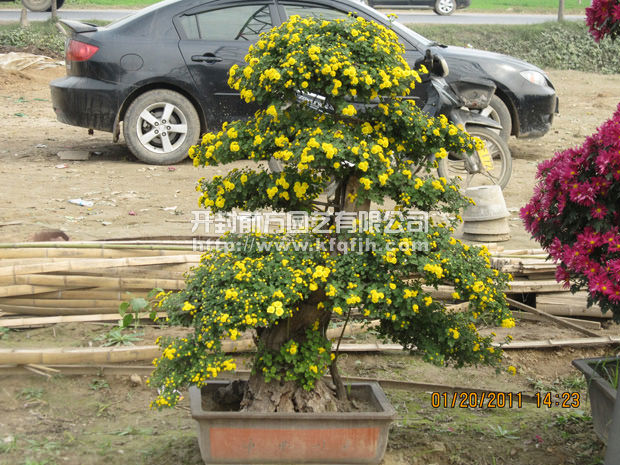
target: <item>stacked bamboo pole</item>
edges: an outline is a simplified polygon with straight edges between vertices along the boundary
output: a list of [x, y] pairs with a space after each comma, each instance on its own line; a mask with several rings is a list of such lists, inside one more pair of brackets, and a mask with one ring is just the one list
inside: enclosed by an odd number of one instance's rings
[[183, 274], [199, 263], [200, 253], [192, 250], [192, 241], [156, 241], [150, 244], [146, 241], [100, 242], [79, 242], [0, 244], [0, 311], [20, 316], [31, 315], [42, 317], [65, 316], [90, 316], [98, 314], [117, 314], [121, 303], [135, 297], [144, 297], [151, 289], [178, 290], [185, 286]]

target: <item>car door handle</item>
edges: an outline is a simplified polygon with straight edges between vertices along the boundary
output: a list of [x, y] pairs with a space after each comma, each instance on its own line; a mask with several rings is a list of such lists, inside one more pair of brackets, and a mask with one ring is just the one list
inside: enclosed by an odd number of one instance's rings
[[195, 62], [213, 63], [220, 62], [223, 60], [221, 57], [218, 57], [211, 53], [205, 53], [207, 54], [199, 55], [195, 55], [191, 56], [191, 60]]

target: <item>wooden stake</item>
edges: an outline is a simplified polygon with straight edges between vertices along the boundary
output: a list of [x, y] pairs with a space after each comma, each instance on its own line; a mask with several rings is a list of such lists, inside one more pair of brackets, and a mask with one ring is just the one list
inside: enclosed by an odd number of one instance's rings
[[[560, 319], [572, 322], [584, 328], [594, 330], [601, 330], [601, 323], [588, 320], [579, 319], [575, 318], [569, 318], [559, 317]], [[516, 311], [512, 311], [512, 316], [522, 319], [532, 321], [546, 321], [546, 319], [536, 314], [529, 313], [525, 312]]]
[[[96, 322], [117, 321], [121, 319], [120, 315], [118, 313], [114, 314], [73, 315], [64, 316], [42, 317], [14, 318], [8, 318], [0, 319], [0, 327], [15, 328], [21, 328], [53, 324], [83, 322]], [[139, 313], [139, 319], [149, 319], [149, 314], [143, 313]], [[164, 318], [168, 315], [164, 312], [160, 312], [156, 314], [158, 318]]]
[[557, 325], [572, 329], [586, 335], [598, 338], [599, 334], [591, 331], [571, 322], [563, 320], [555, 316], [548, 314], [528, 305], [522, 303], [509, 298], [507, 298], [507, 303], [511, 306], [516, 308], [522, 310], [536, 314], [549, 321], [556, 323]]
[[82, 299], [45, 299], [13, 298], [0, 299], [0, 308], [12, 306], [26, 306], [48, 308], [118, 308], [123, 301], [119, 300]]
[[507, 345], [502, 346], [503, 350], [516, 349], [541, 349], [563, 347], [591, 347], [609, 345], [615, 345], [620, 344], [620, 337], [604, 336], [606, 337], [579, 338], [575, 339], [553, 339], [533, 341], [514, 341]]
[[0, 287], [0, 298], [12, 297], [13, 296], [29, 295], [50, 292], [56, 290], [52, 287], [41, 286], [23, 285], [11, 285], [9, 286]]
[[[112, 244], [107, 247], [100, 246], [88, 247], [37, 247], [0, 248], [0, 259], [61, 258], [67, 259], [72, 258], [82, 258], [86, 259], [103, 258], [118, 258], [152, 256], [167, 256], [178, 255], [180, 252], [199, 255], [201, 252], [194, 252], [191, 246], [171, 246], [167, 247], [119, 245]], [[74, 244], [70, 242], [64, 244]]]
[[118, 306], [108, 307], [87, 308], [77, 307], [73, 308], [51, 307], [39, 307], [23, 306], [0, 304], [0, 309], [9, 311], [16, 315], [27, 315], [44, 316], [49, 317], [63, 315], [85, 315], [108, 314], [118, 314], [119, 308]]
[[[169, 279], [118, 277], [91, 276], [81, 275], [60, 275], [32, 274], [30, 275], [20, 275], [13, 277], [7, 277], [11, 280], [10, 284], [15, 285], [32, 285], [53, 287], [60, 288], [81, 288], [96, 287], [105, 289], [130, 290], [150, 290], [155, 288], [159, 288], [167, 290], [177, 290], [185, 288], [185, 281], [181, 280]], [[150, 274], [146, 266], [142, 270], [142, 274]], [[4, 284], [1, 280], [0, 284]]]
[[176, 255], [172, 256], [150, 257], [134, 257], [114, 259], [69, 259], [64, 261], [51, 263], [43, 263], [0, 267], [0, 276], [14, 276], [26, 274], [36, 274], [58, 272], [72, 272], [89, 271], [96, 269], [115, 268], [133, 266], [162, 265], [160, 264], [198, 263], [200, 257], [196, 255]]

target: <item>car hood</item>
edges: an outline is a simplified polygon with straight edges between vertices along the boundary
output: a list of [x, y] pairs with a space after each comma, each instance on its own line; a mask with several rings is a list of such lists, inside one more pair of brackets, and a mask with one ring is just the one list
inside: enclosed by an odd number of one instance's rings
[[532, 64], [510, 56], [498, 53], [485, 51], [479, 49], [450, 46], [436, 45], [432, 47], [432, 52], [438, 54], [445, 58], [448, 63], [450, 69], [461, 76], [470, 74], [479, 75], [481, 69], [490, 76], [496, 76], [508, 72], [520, 72], [526, 70], [534, 70], [546, 74], [539, 68]]

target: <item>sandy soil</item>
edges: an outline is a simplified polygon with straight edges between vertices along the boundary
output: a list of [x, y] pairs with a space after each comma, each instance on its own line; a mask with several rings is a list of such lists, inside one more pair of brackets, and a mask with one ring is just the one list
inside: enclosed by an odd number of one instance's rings
[[[135, 159], [123, 144], [113, 144], [109, 133], [96, 132], [91, 137], [85, 129], [68, 126], [57, 122], [51, 107], [48, 82], [64, 74], [64, 68], [16, 72], [0, 72], [0, 116], [5, 123], [0, 148], [0, 181], [3, 203], [0, 213], [0, 242], [28, 240], [35, 232], [47, 227], [63, 229], [73, 239], [118, 238], [191, 234], [191, 211], [197, 208], [197, 196], [193, 187], [199, 177], [211, 174], [211, 169], [196, 169], [188, 161], [173, 167], [145, 165]], [[513, 240], [503, 245], [508, 248], [535, 247], [523, 230], [517, 211], [530, 198], [537, 162], [553, 155], [556, 151], [577, 145], [600, 124], [610, 117], [617, 104], [620, 93], [620, 77], [552, 70], [550, 74], [559, 94], [561, 112], [557, 117], [551, 131], [544, 138], [525, 140], [511, 139], [510, 144], [514, 159], [514, 175], [505, 192], [508, 207], [514, 215], [510, 222]], [[62, 150], [86, 150], [91, 152], [90, 160], [62, 162], [57, 155]], [[94, 202], [94, 207], [88, 208], [69, 204], [68, 199], [80, 198]]]

